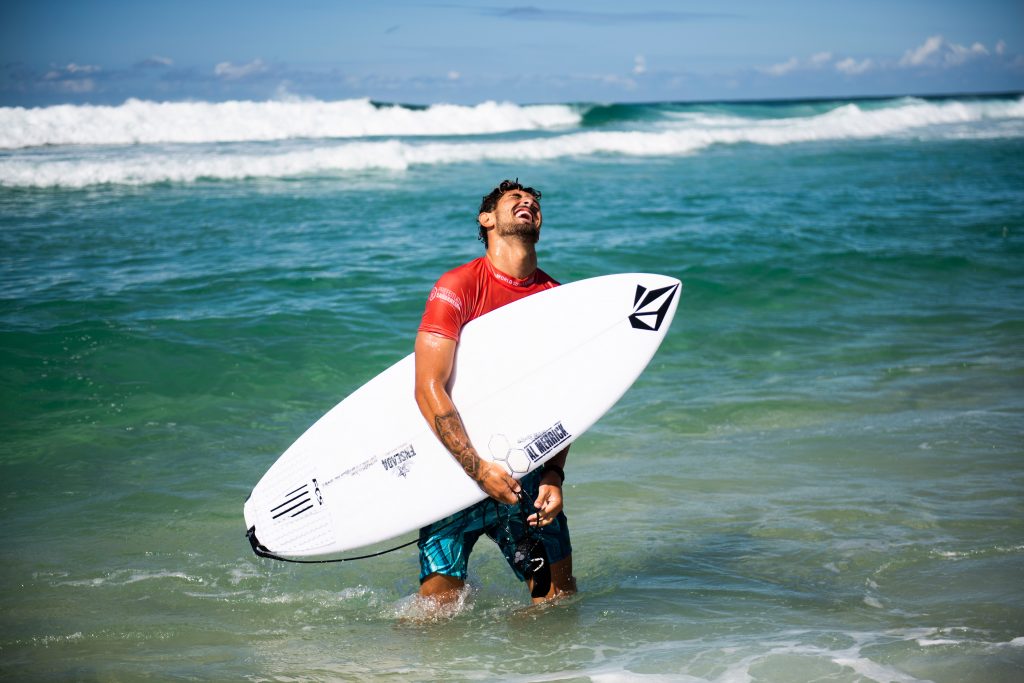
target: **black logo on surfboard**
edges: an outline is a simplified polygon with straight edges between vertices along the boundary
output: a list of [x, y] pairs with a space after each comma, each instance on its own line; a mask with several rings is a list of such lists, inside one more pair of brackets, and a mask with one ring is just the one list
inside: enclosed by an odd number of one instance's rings
[[[273, 520], [277, 520], [280, 518], [288, 519], [296, 517], [313, 508], [311, 493], [309, 489], [309, 484], [303, 484], [303, 485], [285, 494], [279, 500], [283, 497], [283, 501], [269, 511]], [[316, 479], [313, 479], [316, 494], [319, 499], [320, 496], [319, 488], [316, 485]]]
[[391, 471], [398, 476], [403, 478], [407, 477], [410, 469], [413, 464], [409, 461], [417, 455], [412, 444], [406, 444], [390, 453], [379, 461], [386, 471]]
[[570, 435], [559, 420], [555, 425], [534, 437], [524, 448], [525, 452], [533, 462], [536, 462], [567, 441], [569, 441]]
[[678, 283], [670, 286], [652, 290], [648, 290], [641, 285], [637, 285], [634, 301], [634, 311], [629, 317], [630, 324], [635, 329], [655, 331], [659, 330], [679, 287]]

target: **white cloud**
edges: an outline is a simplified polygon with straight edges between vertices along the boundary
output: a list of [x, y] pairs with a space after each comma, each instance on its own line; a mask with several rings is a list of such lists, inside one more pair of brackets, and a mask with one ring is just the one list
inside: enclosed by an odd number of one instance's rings
[[454, 70], [450, 70], [447, 75], [448, 80], [452, 81], [456, 81], [460, 80], [461, 76], [460, 72]]
[[308, 96], [295, 93], [291, 90], [294, 84], [287, 79], [280, 82], [276, 87], [274, 97], [276, 101], [293, 103], [313, 101], [315, 99]]
[[922, 44], [906, 51], [899, 60], [880, 58], [862, 58], [851, 56], [840, 57], [829, 51], [822, 51], [805, 58], [792, 57], [783, 62], [763, 67], [756, 67], [757, 71], [772, 77], [779, 78], [794, 75], [798, 72], [806, 72], [829, 68], [847, 76], [858, 76], [871, 71], [883, 71], [898, 68], [934, 68], [944, 69], [958, 67], [972, 61], [996, 55], [1003, 56], [1008, 48], [1002, 39], [991, 50], [979, 41], [964, 45], [948, 41], [941, 35], [934, 35], [927, 38]]
[[946, 55], [946, 63], [952, 65], [958, 65], [963, 63], [974, 57], [985, 56], [989, 54], [988, 50], [980, 43], [976, 42], [969, 48], [960, 45], [954, 44], [949, 45], [950, 50]]
[[816, 70], [824, 68], [833, 60], [834, 56], [832, 52], [828, 51], [824, 51], [815, 54], [808, 58], [802, 60], [796, 57], [792, 57], [786, 61], [765, 67], [757, 67], [757, 70], [765, 74], [775, 77], [781, 77], [798, 70]]
[[101, 71], [101, 67], [94, 65], [82, 65], [72, 62], [63, 67], [54, 67], [44, 75], [44, 80], [54, 80], [81, 75], [92, 74]]
[[903, 57], [900, 61], [900, 66], [918, 66], [924, 64], [931, 59], [939, 52], [944, 41], [943, 36], [937, 35], [929, 37], [921, 46], [914, 49], [906, 51]]
[[783, 76], [798, 68], [800, 64], [799, 60], [795, 57], [791, 57], [790, 59], [784, 62], [766, 67], [759, 67], [759, 70], [769, 75], [777, 77]]
[[[923, 44], [915, 48], [907, 50], [899, 62], [900, 67], [919, 67], [923, 66], [938, 67], [948, 67], [959, 66], [972, 59], [989, 55], [989, 50], [981, 43], [975, 42], [970, 47], [948, 42], [941, 34], [928, 37]], [[1005, 49], [1005, 45], [1001, 48], [997, 44], [996, 51], [1000, 54], [999, 49]]]
[[821, 52], [814, 55], [810, 58], [810, 65], [816, 68], [820, 68], [828, 64], [832, 59], [834, 55], [830, 52]]
[[41, 76], [46, 88], [60, 92], [79, 94], [93, 92], [96, 88], [96, 81], [88, 75], [99, 73], [103, 69], [95, 65], [81, 65], [73, 62], [61, 67], [54, 67]]
[[79, 74], [77, 73], [85, 74], [100, 72], [101, 67], [93, 65], [79, 65], [73, 62], [64, 67], [69, 74]]
[[857, 62], [852, 56], [835, 63], [836, 70], [847, 75], [857, 75], [862, 74], [871, 69], [874, 65], [873, 61], [869, 58]]
[[217, 64], [214, 69], [215, 76], [227, 79], [239, 79], [267, 71], [267, 66], [258, 58], [247, 64], [235, 65], [230, 62], [222, 62]]
[[637, 55], [634, 59], [634, 65], [632, 70], [633, 74], [638, 75], [644, 74], [647, 70], [646, 61], [644, 55]]

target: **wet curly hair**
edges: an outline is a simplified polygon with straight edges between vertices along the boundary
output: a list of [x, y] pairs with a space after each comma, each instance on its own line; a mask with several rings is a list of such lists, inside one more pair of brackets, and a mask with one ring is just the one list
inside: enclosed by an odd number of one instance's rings
[[[493, 211], [501, 197], [507, 192], [515, 190], [519, 190], [531, 194], [538, 202], [541, 198], [541, 192], [531, 187], [525, 187], [516, 180], [504, 180], [488, 194], [483, 197], [478, 213], [488, 213]], [[479, 225], [478, 239], [483, 243], [485, 247], [488, 245], [487, 230], [481, 225]]]

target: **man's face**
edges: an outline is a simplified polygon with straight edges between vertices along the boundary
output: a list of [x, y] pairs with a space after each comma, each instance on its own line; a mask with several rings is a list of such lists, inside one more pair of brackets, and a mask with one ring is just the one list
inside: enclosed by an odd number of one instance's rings
[[[487, 216], [493, 216], [493, 226], [500, 237], [515, 237], [534, 244], [538, 241], [542, 219], [540, 203], [532, 194], [519, 190], [511, 190], [502, 195], [491, 214], [481, 214], [481, 219]], [[481, 220], [486, 227], [492, 227]]]

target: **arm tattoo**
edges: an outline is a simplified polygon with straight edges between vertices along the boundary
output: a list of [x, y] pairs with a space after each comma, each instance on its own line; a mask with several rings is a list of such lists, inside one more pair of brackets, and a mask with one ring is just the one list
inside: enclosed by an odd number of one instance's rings
[[466, 433], [465, 428], [457, 411], [453, 410], [447, 414], [435, 416], [435, 426], [438, 436], [443, 444], [451, 453], [470, 477], [475, 481], [479, 481], [479, 470], [480, 460]]

